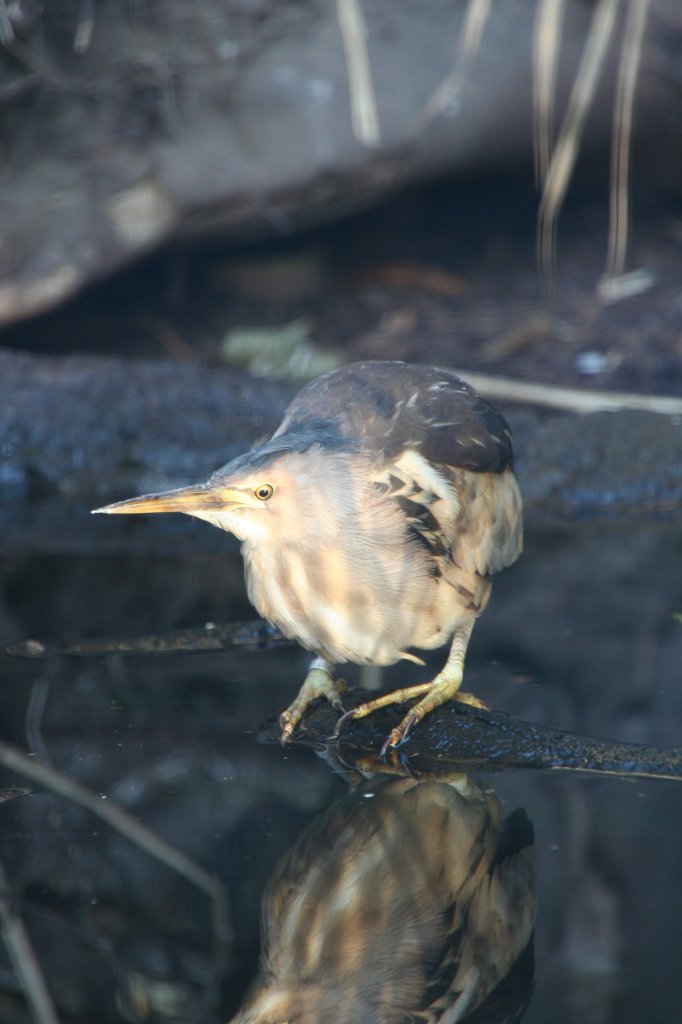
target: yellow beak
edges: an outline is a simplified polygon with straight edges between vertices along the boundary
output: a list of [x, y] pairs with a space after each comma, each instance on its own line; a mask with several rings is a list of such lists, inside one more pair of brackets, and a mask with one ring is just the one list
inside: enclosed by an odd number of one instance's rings
[[209, 487], [205, 485], [194, 485], [161, 493], [140, 496], [118, 502], [93, 510], [93, 513], [120, 514], [179, 512], [189, 514], [246, 505], [249, 499], [238, 490], [231, 488]]

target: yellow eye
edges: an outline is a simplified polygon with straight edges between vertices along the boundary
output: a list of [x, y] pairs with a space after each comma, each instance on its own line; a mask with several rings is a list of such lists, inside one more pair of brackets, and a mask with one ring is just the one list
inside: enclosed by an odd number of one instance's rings
[[271, 484], [267, 483], [258, 486], [254, 492], [254, 497], [261, 501], [268, 501], [275, 491]]

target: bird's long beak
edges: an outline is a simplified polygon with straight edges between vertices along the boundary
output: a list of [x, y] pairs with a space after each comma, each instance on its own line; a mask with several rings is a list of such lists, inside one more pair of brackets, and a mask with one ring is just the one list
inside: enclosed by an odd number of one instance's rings
[[244, 495], [232, 488], [210, 487], [206, 485], [193, 485], [165, 492], [140, 496], [118, 502], [93, 510], [93, 513], [122, 514], [180, 512], [192, 515], [205, 511], [214, 511], [218, 508], [225, 509], [244, 504]]

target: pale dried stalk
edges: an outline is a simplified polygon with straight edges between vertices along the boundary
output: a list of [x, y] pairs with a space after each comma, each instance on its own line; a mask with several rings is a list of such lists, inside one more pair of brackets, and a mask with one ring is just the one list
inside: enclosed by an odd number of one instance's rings
[[380, 140], [379, 121], [366, 39], [366, 25], [360, 5], [359, 0], [337, 0], [337, 17], [344, 47], [349, 86], [352, 125], [355, 136], [362, 143], [369, 148], [377, 146]]
[[0, 862], [0, 931], [11, 963], [35, 1024], [60, 1024], [41, 969], [23, 921], [12, 906], [11, 888], [3, 867]]
[[472, 62], [479, 48], [483, 32], [490, 13], [490, 0], [469, 0], [460, 37], [457, 58], [452, 70], [428, 100], [423, 109], [421, 120], [428, 123], [443, 112], [451, 102], [469, 71]]
[[682, 416], [682, 398], [620, 392], [590, 391], [546, 385], [497, 376], [477, 373], [466, 370], [455, 369], [454, 372], [461, 376], [477, 390], [487, 397], [503, 401], [509, 401], [555, 408], [582, 414], [600, 411], [615, 411], [624, 409], [648, 411], [671, 416]]
[[538, 239], [539, 261], [545, 275], [551, 277], [553, 266], [554, 240], [557, 216], [565, 197], [568, 185], [574, 169], [587, 115], [595, 95], [599, 77], [603, 69], [609, 44], [611, 40], [620, 0], [598, 0], [585, 46], [544, 185], [538, 220]]
[[613, 126], [610, 207], [609, 244], [606, 273], [606, 278], [614, 278], [623, 274], [628, 236], [628, 210], [630, 153], [635, 89], [641, 56], [650, 0], [630, 0], [623, 44], [621, 48]]
[[541, 187], [546, 179], [551, 161], [553, 125], [554, 101], [559, 60], [560, 38], [565, 4], [565, 0], [541, 0], [535, 24], [534, 39], [534, 90], [533, 94], [534, 110], [534, 138], [536, 182]]

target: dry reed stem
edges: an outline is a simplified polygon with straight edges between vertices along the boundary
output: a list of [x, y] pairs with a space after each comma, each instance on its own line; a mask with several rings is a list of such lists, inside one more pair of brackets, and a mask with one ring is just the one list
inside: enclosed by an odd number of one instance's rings
[[595, 95], [599, 77], [603, 69], [609, 44], [612, 37], [620, 0], [597, 0], [590, 29], [573, 85], [567, 109], [551, 159], [542, 194], [538, 219], [538, 255], [540, 266], [546, 278], [551, 279], [553, 270], [556, 221], [574, 170], [587, 115]]
[[477, 373], [466, 370], [453, 370], [484, 395], [493, 399], [555, 408], [582, 414], [600, 411], [616, 411], [624, 409], [648, 411], [671, 416], [682, 416], [682, 398], [621, 392], [592, 391], [552, 386], [504, 377]]
[[441, 114], [452, 101], [470, 70], [471, 65], [478, 51], [484, 29], [490, 14], [490, 0], [469, 0], [459, 41], [457, 56], [452, 70], [438, 87], [424, 106], [420, 119], [421, 123], [428, 123]]
[[533, 54], [534, 78], [533, 103], [534, 107], [534, 138], [536, 183], [541, 187], [547, 177], [551, 161], [553, 128], [554, 98], [559, 59], [560, 37], [566, 0], [541, 0], [535, 25]]
[[337, 0], [337, 18], [343, 41], [348, 78], [352, 123], [355, 136], [363, 144], [369, 148], [376, 147], [380, 141], [379, 120], [366, 39], [366, 25], [359, 0]]
[[650, 0], [630, 0], [626, 22], [624, 42], [621, 48], [613, 124], [610, 205], [609, 246], [605, 278], [614, 278], [623, 275], [628, 236], [629, 173], [634, 97]]

